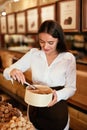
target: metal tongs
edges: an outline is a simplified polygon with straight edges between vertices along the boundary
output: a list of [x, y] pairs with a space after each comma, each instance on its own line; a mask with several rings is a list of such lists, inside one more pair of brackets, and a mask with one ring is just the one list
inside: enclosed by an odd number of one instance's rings
[[24, 81], [24, 85], [27, 86], [31, 87], [32, 89], [36, 89], [36, 87], [35, 86], [30, 84], [31, 83], [25, 82]]

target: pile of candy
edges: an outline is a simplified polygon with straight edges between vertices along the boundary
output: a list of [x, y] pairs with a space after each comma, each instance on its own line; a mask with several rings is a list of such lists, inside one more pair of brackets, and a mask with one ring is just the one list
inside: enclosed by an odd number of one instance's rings
[[0, 101], [0, 130], [35, 130], [34, 126], [32, 124], [27, 118], [27, 115], [26, 118], [24, 118], [22, 113], [19, 109], [15, 108], [12, 108], [14, 107], [10, 104], [6, 102]]
[[15, 108], [12, 107], [12, 105], [6, 102], [2, 102], [1, 100], [0, 105], [0, 123], [2, 123], [10, 121], [13, 116], [17, 116], [18, 117], [22, 115], [21, 111], [19, 109]]
[[30, 129], [34, 130], [34, 128], [31, 122], [28, 121], [28, 120], [23, 117], [19, 117], [13, 116], [11, 120], [5, 125], [4, 124], [2, 128], [0, 129], [2, 130], [32, 130]]

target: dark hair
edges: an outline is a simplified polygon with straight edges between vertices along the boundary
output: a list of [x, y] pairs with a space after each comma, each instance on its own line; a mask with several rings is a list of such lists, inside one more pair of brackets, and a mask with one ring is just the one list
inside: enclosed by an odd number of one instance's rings
[[67, 50], [66, 46], [64, 33], [62, 28], [56, 21], [52, 20], [46, 20], [48, 21], [44, 21], [40, 26], [39, 31], [38, 29], [38, 34], [43, 33], [43, 32], [46, 33], [50, 34], [52, 37], [57, 38], [58, 38], [58, 41], [57, 48], [56, 48], [58, 52], [66, 52]]

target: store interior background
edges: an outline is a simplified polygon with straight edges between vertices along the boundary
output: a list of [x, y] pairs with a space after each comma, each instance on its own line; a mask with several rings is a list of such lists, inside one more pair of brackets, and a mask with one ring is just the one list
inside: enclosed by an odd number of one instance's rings
[[[71, 122], [70, 126], [72, 129], [73, 130], [87, 130], [87, 30], [85, 31], [82, 30], [82, 1], [84, 0], [75, 0], [81, 2], [80, 3], [80, 16], [77, 17], [80, 18], [80, 23], [77, 23], [80, 25], [80, 29], [79, 31], [63, 32], [65, 33], [66, 43], [66, 44], [68, 48], [75, 56], [77, 61], [76, 63], [77, 71], [79, 72], [77, 75], [77, 92], [75, 96], [69, 100], [69, 109], [71, 117]], [[33, 47], [38, 47], [38, 37], [37, 33], [30, 33], [24, 32], [26, 33], [18, 33], [10, 34], [8, 33], [4, 34], [0, 33], [0, 53], [4, 51], [10, 52], [13, 51], [12, 54], [16, 55], [19, 58], [23, 55], [30, 49]], [[35, 7], [39, 7], [49, 5], [53, 3], [55, 3], [59, 1], [71, 1], [69, 0], [20, 0], [16, 2], [13, 2], [13, 0], [0, 0], [0, 17], [3, 9], [6, 11], [7, 15], [9, 14], [27, 10]], [[25, 88], [21, 85], [17, 83], [13, 83], [15, 87], [11, 86], [13, 85], [7, 81], [3, 79], [2, 70], [2, 68], [0, 68], [0, 93], [2, 89], [6, 93], [11, 96], [11, 100], [14, 96], [14, 99], [18, 100], [18, 104], [15, 104], [20, 107], [22, 103], [22, 108], [26, 110], [24, 100], [24, 92]], [[29, 78], [29, 72], [25, 74], [26, 78]], [[70, 0], [73, 1], [75, 1], [74, 0]], [[12, 99], [12, 101], [11, 104], [13, 101]]]
[[[1, 33], [0, 38], [0, 48], [11, 49], [13, 49], [13, 47], [15, 47], [14, 49], [21, 50], [18, 48], [16, 48], [20, 46], [22, 48], [24, 47], [25, 50], [27, 50], [29, 46], [38, 47], [38, 40], [37, 33], [35, 34], [26, 33], [22, 34], [7, 34], [9, 33], [2, 35]], [[14, 2], [11, 0], [0, 0], [1, 8], [0, 10], [4, 9], [8, 15], [9, 14], [15, 12], [23, 11], [24, 10], [35, 7], [37, 6], [37, 7], [50, 4], [58, 1], [60, 0], [20, 0], [16, 2]], [[83, 32], [81, 28], [80, 31], [74, 32], [65, 32], [66, 42], [68, 49], [77, 51], [79, 52], [78, 54], [82, 56], [86, 55], [87, 53], [87, 32]], [[80, 25], [82, 21], [82, 14], [80, 10], [80, 16], [81, 14], [80, 19], [81, 19], [80, 21]], [[81, 0], [80, 2], [82, 2]]]

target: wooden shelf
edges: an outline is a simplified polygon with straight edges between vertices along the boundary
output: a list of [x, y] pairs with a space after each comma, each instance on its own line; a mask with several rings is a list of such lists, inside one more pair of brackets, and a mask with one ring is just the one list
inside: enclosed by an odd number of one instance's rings
[[23, 105], [27, 107], [27, 105], [22, 98], [21, 98], [15, 94], [14, 94], [2, 86], [0, 84], [0, 90], [1, 90], [8, 95]]

